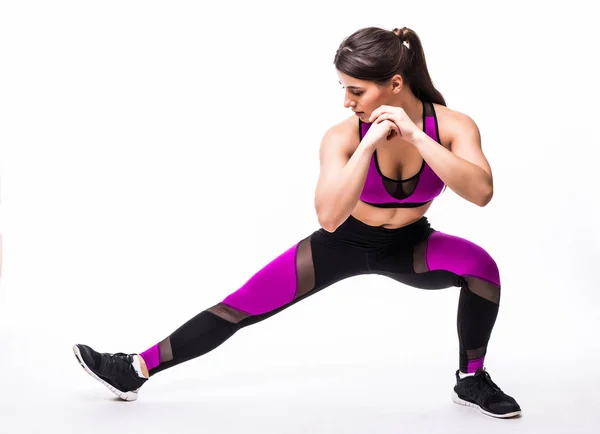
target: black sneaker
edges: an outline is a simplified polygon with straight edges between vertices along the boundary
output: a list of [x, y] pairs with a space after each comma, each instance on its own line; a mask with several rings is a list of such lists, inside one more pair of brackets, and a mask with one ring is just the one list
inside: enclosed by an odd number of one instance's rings
[[516, 416], [521, 413], [521, 408], [514, 398], [507, 395], [492, 381], [489, 373], [484, 369], [479, 368], [474, 375], [460, 379], [458, 369], [455, 374], [457, 383], [454, 387], [454, 391], [452, 395], [452, 399], [456, 404], [478, 408], [481, 412], [492, 417], [503, 418], [508, 418]]
[[137, 399], [139, 389], [148, 379], [139, 376], [134, 367], [133, 362], [133, 354], [115, 353], [116, 354], [104, 353], [98, 353], [88, 346], [77, 344], [72, 348], [77, 359], [86, 372], [103, 384], [120, 398], [127, 401], [132, 401]]

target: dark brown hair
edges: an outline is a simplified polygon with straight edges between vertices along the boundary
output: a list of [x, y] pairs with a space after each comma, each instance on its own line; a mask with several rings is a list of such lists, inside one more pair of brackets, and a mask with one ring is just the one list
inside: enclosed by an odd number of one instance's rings
[[399, 74], [408, 85], [416, 97], [422, 100], [446, 106], [445, 100], [441, 93], [435, 88], [429, 74], [424, 53], [420, 39], [413, 30], [405, 27], [391, 31], [377, 27], [367, 27], [357, 31], [343, 40], [335, 54], [334, 63], [337, 70], [356, 79], [371, 81], [380, 84], [384, 84], [396, 74]]

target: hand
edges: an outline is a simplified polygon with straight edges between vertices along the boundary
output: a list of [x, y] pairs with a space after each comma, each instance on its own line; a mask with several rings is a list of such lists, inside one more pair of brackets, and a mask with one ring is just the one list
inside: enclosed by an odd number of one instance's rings
[[374, 123], [374, 125], [380, 122], [386, 122], [390, 121], [394, 123], [402, 138], [412, 143], [421, 131], [407, 115], [403, 108], [391, 106], [383, 105], [372, 112], [368, 121]]
[[395, 136], [401, 134], [398, 128], [394, 122], [390, 120], [383, 120], [372, 124], [367, 132], [363, 138], [362, 143], [375, 149], [385, 140], [391, 140]]

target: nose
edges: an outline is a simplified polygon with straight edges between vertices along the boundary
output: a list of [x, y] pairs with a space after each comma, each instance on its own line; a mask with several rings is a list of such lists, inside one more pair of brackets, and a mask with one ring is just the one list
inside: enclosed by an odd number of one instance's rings
[[355, 107], [356, 105], [355, 101], [352, 100], [348, 92], [345, 94], [344, 103], [344, 107], [347, 108]]
[[356, 103], [353, 101], [347, 98], [346, 97], [344, 104], [345, 107], [347, 108], [351, 108], [356, 107]]

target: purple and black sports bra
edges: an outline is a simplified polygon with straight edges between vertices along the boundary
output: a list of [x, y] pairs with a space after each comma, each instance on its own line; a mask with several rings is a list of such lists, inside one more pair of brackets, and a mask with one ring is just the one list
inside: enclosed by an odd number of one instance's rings
[[[361, 201], [370, 205], [383, 208], [410, 208], [424, 205], [436, 198], [442, 191], [444, 187], [444, 183], [434, 172], [424, 160], [418, 173], [408, 179], [400, 180], [395, 180], [387, 177], [381, 173], [377, 159], [376, 149], [372, 157], [363, 189], [360, 197]], [[423, 123], [425, 133], [434, 140], [439, 143], [437, 119], [434, 108], [432, 103], [423, 101]], [[359, 135], [361, 140], [370, 128], [371, 123], [364, 123], [359, 118]]]

